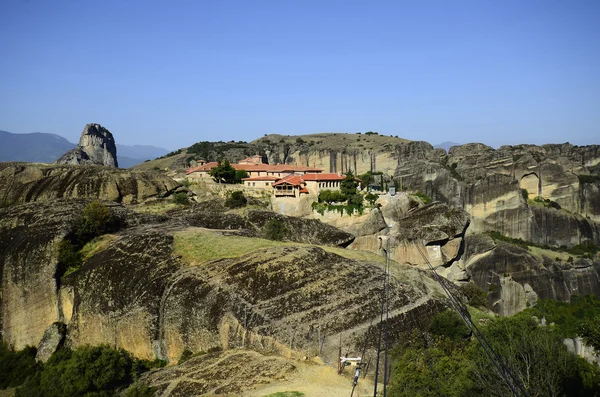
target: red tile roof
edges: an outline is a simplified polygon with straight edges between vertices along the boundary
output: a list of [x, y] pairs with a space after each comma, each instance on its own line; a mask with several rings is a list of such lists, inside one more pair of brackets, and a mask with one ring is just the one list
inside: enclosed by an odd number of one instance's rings
[[286, 184], [290, 184], [294, 186], [299, 186], [303, 183], [302, 176], [300, 175], [290, 175], [272, 184], [275, 186]]

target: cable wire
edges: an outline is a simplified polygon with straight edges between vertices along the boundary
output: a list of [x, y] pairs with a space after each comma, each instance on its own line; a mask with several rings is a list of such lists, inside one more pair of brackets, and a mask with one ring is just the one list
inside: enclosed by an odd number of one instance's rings
[[472, 320], [466, 308], [461, 304], [450, 290], [446, 284], [446, 280], [441, 277], [435, 270], [423, 252], [418, 244], [415, 245], [436, 279], [449, 298], [450, 303], [465, 323], [482, 347], [488, 357], [492, 362], [505, 382], [511, 390], [515, 396], [519, 397], [521, 395], [524, 397], [528, 396], [524, 388], [518, 379], [513, 374], [476, 325]]

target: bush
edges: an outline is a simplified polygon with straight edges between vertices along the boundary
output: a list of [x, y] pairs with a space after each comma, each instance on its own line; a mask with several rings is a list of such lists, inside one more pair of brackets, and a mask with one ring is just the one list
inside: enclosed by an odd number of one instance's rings
[[460, 288], [466, 299], [468, 304], [475, 307], [483, 308], [487, 306], [487, 293], [476, 285], [475, 283], [471, 282], [461, 286]]
[[132, 382], [139, 374], [134, 372], [134, 360], [129, 353], [121, 349], [117, 350], [106, 346], [98, 346], [94, 347], [86, 346], [72, 351], [68, 349], [62, 349], [53, 354], [50, 359], [36, 375], [28, 379], [17, 391], [16, 396], [74, 397], [79, 396], [85, 396], [104, 397], [113, 396]]
[[0, 389], [5, 389], [9, 387], [15, 387], [19, 386], [29, 377], [34, 375], [39, 369], [39, 365], [36, 363], [35, 358], [37, 351], [36, 347], [28, 346], [20, 351], [15, 351], [9, 348], [4, 342], [0, 342]]
[[347, 200], [346, 196], [339, 191], [337, 190], [322, 190], [319, 194], [318, 201], [320, 202], [324, 202], [328, 204], [330, 204], [334, 202], [342, 202]]
[[80, 248], [87, 242], [98, 236], [116, 231], [121, 227], [121, 220], [112, 214], [109, 209], [105, 205], [98, 201], [93, 201], [84, 208], [82, 213], [82, 217], [77, 221], [74, 233], [74, 235], [70, 237], [72, 243], [79, 248]]
[[371, 193], [369, 193], [365, 195], [365, 199], [368, 201], [371, 206], [374, 206], [379, 196], [375, 194]]
[[363, 200], [363, 195], [359, 193], [357, 193], [348, 197], [348, 205], [357, 207], [362, 206]]
[[529, 198], [529, 194], [527, 189], [521, 189], [521, 194], [524, 200], [527, 202], [528, 198]]
[[469, 336], [470, 331], [456, 312], [452, 310], [445, 310], [432, 318], [429, 327], [429, 332], [434, 335], [446, 337], [452, 340], [458, 340], [463, 339]]
[[247, 205], [247, 200], [244, 195], [242, 191], [233, 191], [226, 200], [225, 202], [225, 206], [229, 208], [239, 208]]
[[123, 397], [151, 397], [155, 396], [156, 389], [152, 387], [149, 387], [140, 383], [134, 383], [133, 385], [124, 391], [121, 395]]
[[189, 204], [189, 199], [187, 193], [183, 192], [178, 192], [173, 195], [173, 199], [172, 199], [174, 203], [180, 205], [184, 205]]
[[412, 195], [420, 199], [425, 205], [430, 203], [433, 201], [430, 197], [423, 193], [419, 191], [418, 191]]
[[283, 221], [275, 218], [268, 221], [265, 225], [263, 229], [263, 236], [267, 239], [279, 241], [283, 240], [287, 232], [287, 229]]

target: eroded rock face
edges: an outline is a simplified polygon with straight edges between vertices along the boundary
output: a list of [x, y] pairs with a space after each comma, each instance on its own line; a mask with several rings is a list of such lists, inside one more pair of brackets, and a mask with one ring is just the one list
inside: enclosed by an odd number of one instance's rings
[[147, 171], [121, 170], [107, 167], [87, 166], [57, 165], [50, 166], [37, 164], [19, 163], [0, 163], [0, 197], [5, 202], [10, 204], [66, 198], [89, 198], [126, 203], [136, 203], [151, 197], [159, 197], [169, 195], [181, 185], [173, 180], [157, 172]]
[[544, 255], [540, 257], [522, 248], [502, 242], [496, 243], [487, 235], [475, 235], [466, 237], [466, 248], [465, 253], [461, 261], [473, 281], [482, 289], [489, 292], [490, 303], [494, 311], [502, 315], [513, 315], [535, 304], [538, 299], [554, 299], [560, 301], [569, 301], [572, 295], [582, 295], [593, 294], [600, 297], [600, 261], [594, 261], [587, 259], [577, 259], [571, 263], [560, 261]]
[[[67, 325], [66, 345], [72, 346], [106, 344], [124, 348], [141, 358], [177, 361], [184, 349], [198, 352], [218, 348], [247, 347], [288, 354], [290, 349], [305, 355], [321, 350], [322, 356], [335, 361], [340, 336], [347, 346], [358, 346], [364, 339], [365, 332], [376, 332], [384, 274], [381, 264], [351, 260], [312, 246], [277, 247], [253, 252], [242, 257], [210, 261], [198, 266], [188, 266], [172, 253], [172, 233], [187, 227], [184, 220], [142, 216], [136, 223], [136, 216], [117, 203], [110, 206], [110, 210], [123, 218], [129, 227], [107, 241], [105, 247], [88, 258], [80, 269], [59, 278], [57, 272], [56, 245], [73, 227], [87, 201], [55, 200], [19, 205], [0, 210], [0, 267], [2, 271], [1, 322], [3, 340], [18, 349], [39, 343], [48, 327], [58, 321]], [[409, 315], [420, 320], [441, 309], [435, 283], [411, 269], [393, 270], [390, 310], [390, 322], [398, 332], [410, 326]], [[258, 213], [251, 219], [257, 224], [269, 218]]]
[[102, 165], [112, 167], [118, 167], [117, 156], [117, 151], [115, 141], [112, 134], [104, 127], [98, 124], [87, 124], [82, 131], [77, 147], [64, 154], [54, 163], [59, 164], [74, 164], [97, 165]]

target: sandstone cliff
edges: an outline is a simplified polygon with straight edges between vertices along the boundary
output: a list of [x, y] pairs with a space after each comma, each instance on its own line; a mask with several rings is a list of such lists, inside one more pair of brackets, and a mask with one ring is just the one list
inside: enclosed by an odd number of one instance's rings
[[[380, 305], [381, 283], [384, 275], [381, 263], [342, 249], [294, 243], [260, 243], [261, 249], [251, 250], [243, 255], [235, 254], [236, 249], [262, 241], [253, 237], [253, 228], [222, 231], [190, 227], [196, 217], [138, 215], [117, 204], [110, 205], [111, 212], [122, 219], [125, 228], [105, 242], [87, 258], [81, 268], [65, 276], [58, 271], [56, 245], [71, 231], [87, 201], [69, 199], [40, 201], [0, 209], [0, 270], [1, 274], [0, 325], [3, 340], [18, 349], [28, 344], [38, 345], [47, 329], [57, 321], [67, 325], [66, 344], [73, 346], [104, 343], [124, 348], [143, 358], [176, 361], [185, 349], [197, 352], [214, 348], [249, 347], [267, 351], [309, 355], [320, 353], [328, 361], [335, 362], [340, 336], [347, 347], [353, 349], [364, 339], [365, 332], [375, 332]], [[399, 266], [393, 269], [391, 312], [390, 322], [394, 325], [393, 340], [403, 328], [412, 326], [440, 308], [440, 297], [436, 284], [418, 271]], [[190, 250], [181, 251], [175, 243], [183, 234], [201, 242], [208, 237], [212, 245], [199, 249], [197, 258]], [[249, 215], [247, 219], [258, 225], [265, 218], [259, 214]], [[307, 225], [289, 223], [297, 229], [311, 228], [309, 220]], [[222, 258], [214, 257], [216, 246], [222, 247]], [[312, 244], [319, 242], [319, 234], [312, 234]]]
[[180, 185], [173, 180], [157, 172], [147, 171], [121, 170], [109, 167], [61, 165], [51, 165], [20, 163], [0, 163], [0, 202], [5, 205], [35, 201], [48, 200], [58, 198], [89, 198], [126, 203], [136, 203], [148, 198], [168, 195]]
[[117, 156], [117, 148], [112, 134], [104, 127], [98, 124], [87, 124], [82, 131], [77, 147], [64, 154], [54, 163], [59, 164], [70, 164], [103, 165], [111, 167], [118, 167]]

